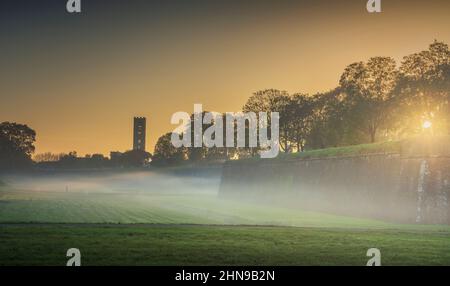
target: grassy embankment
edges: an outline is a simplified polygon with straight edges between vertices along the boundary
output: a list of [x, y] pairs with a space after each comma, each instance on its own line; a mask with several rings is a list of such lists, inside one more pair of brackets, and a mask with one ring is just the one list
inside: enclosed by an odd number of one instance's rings
[[[337, 147], [322, 149], [312, 150], [299, 153], [291, 154], [292, 157], [297, 158], [321, 158], [326, 157], [355, 156], [359, 155], [382, 154], [397, 154], [401, 152], [402, 141], [391, 141], [387, 142], [384, 142], [368, 144], [355, 145], [351, 146]], [[280, 157], [283, 158], [283, 153]]]
[[355, 145], [338, 147], [333, 147], [322, 149], [307, 150], [303, 152], [293, 153], [286, 154], [280, 150], [279, 154], [276, 158], [270, 159], [260, 159], [259, 156], [253, 157], [248, 159], [240, 160], [235, 161], [237, 162], [241, 161], [258, 160], [279, 160], [302, 159], [314, 159], [332, 157], [344, 157], [365, 155], [380, 154], [399, 154], [404, 143], [404, 141], [390, 141], [386, 142], [382, 142], [376, 143]]

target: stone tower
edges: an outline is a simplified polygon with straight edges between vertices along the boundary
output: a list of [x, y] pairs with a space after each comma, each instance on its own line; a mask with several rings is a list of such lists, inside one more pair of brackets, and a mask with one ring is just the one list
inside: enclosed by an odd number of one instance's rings
[[133, 139], [133, 150], [138, 150], [145, 151], [146, 141], [146, 118], [144, 117], [134, 117]]

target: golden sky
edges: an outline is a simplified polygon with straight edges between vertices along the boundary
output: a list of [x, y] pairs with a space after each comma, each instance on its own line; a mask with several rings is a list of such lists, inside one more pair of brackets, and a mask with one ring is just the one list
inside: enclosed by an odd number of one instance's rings
[[83, 12], [79, 15], [66, 14], [65, 7], [46, 0], [32, 6], [21, 4], [22, 0], [12, 0], [0, 14], [0, 50], [0, 121], [24, 122], [37, 131], [37, 152], [68, 152], [76, 149], [80, 155], [132, 149], [132, 116], [147, 116], [147, 149], [151, 151], [159, 136], [174, 129], [170, 122], [171, 115], [178, 111], [193, 112], [193, 103], [202, 103], [205, 109], [218, 112], [239, 111], [249, 96], [258, 89], [275, 88], [289, 91], [314, 93], [331, 89], [337, 86], [340, 74], [347, 64], [374, 56], [392, 56], [399, 62], [402, 56], [425, 49], [435, 38], [450, 44], [450, 0], [421, 1], [382, 0], [383, 13], [371, 15], [365, 11], [366, 0], [314, 1], [290, 0], [175, 0], [145, 1], [141, 0], [83, 1]]

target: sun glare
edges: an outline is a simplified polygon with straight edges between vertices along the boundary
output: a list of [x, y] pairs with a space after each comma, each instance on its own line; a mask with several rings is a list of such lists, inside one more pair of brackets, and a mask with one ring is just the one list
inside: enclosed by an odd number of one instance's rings
[[423, 122], [423, 125], [422, 125], [424, 129], [430, 129], [432, 126], [432, 122], [428, 120], [427, 120]]

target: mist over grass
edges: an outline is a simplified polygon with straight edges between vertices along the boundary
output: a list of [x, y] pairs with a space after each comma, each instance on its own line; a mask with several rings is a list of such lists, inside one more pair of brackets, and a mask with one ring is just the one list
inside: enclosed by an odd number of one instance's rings
[[155, 172], [143, 171], [131, 171], [120, 173], [112, 172], [76, 173], [59, 173], [29, 174], [25, 175], [21, 174], [3, 176], [2, 179], [12, 189], [19, 191], [52, 192], [79, 193], [89, 193], [93, 194], [110, 193], [122, 193], [126, 194], [141, 193], [156, 193], [173, 194], [188, 193], [203, 194], [207, 193], [212, 194], [217, 194], [220, 181], [220, 175], [210, 178], [190, 176], [177, 176]]
[[255, 203], [219, 198], [220, 174], [208, 177], [200, 176], [184, 176], [146, 171], [142, 172], [106, 173], [60, 173], [4, 176], [0, 179], [8, 185], [0, 190], [0, 223], [84, 223], [159, 224], [203, 224], [226, 225], [263, 225], [308, 227], [381, 229], [392, 228], [434, 230], [448, 230], [448, 227], [442, 226], [397, 225], [375, 220], [347, 217], [303, 210], [296, 208], [284, 208], [261, 203]]

